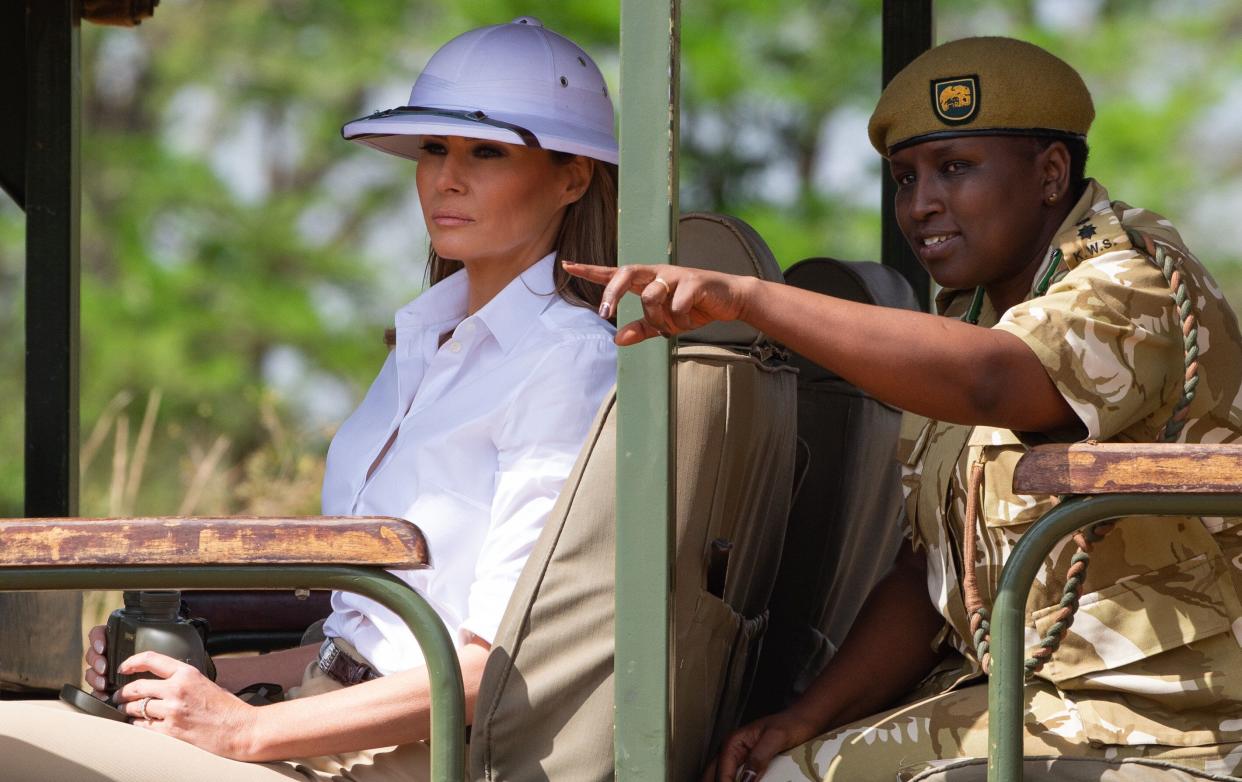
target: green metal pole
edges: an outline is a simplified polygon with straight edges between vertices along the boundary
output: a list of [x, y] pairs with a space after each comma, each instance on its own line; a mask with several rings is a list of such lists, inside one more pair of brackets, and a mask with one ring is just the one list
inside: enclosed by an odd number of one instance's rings
[[[882, 84], [886, 85], [900, 70], [933, 45], [933, 0], [884, 0], [882, 8]], [[886, 160], [883, 165], [882, 188], [882, 260], [885, 265], [893, 267], [904, 276], [914, 289], [921, 307], [925, 310], [931, 308], [929, 274], [919, 263], [897, 223], [894, 203], [895, 183], [889, 174]]]
[[455, 647], [441, 619], [418, 593], [396, 577], [380, 569], [345, 566], [314, 565], [272, 566], [191, 566], [180, 565], [118, 568], [63, 567], [59, 568], [0, 568], [0, 590], [129, 589], [278, 589], [329, 588], [358, 594], [372, 599], [393, 611], [409, 626], [425, 656], [431, 687], [431, 779], [435, 782], [461, 782], [465, 777], [465, 701], [460, 669]]
[[[618, 365], [616, 548], [615, 746], [616, 778], [621, 782], [664, 780], [668, 779], [670, 736], [670, 603], [674, 538], [673, 433], [674, 385], [671, 376], [671, 342], [662, 338], [620, 350]], [[619, 257], [622, 263], [674, 263], [677, 213], [678, 51], [679, 1], [621, 0], [621, 77]], [[622, 324], [642, 316], [640, 303], [630, 295], [621, 304], [617, 322]]]
[[27, 85], [26, 228], [26, 361], [25, 516], [32, 517], [75, 516], [77, 511], [78, 450], [79, 214], [79, 113], [80, 99], [79, 28], [80, 7], [75, 0], [28, 0], [26, 18]]
[[[73, 0], [4, 0], [21, 7], [25, 67], [5, 79], [24, 78], [24, 85], [5, 100], [24, 95], [25, 107], [0, 120], [0, 124], [24, 121], [24, 128], [5, 132], [6, 141], [21, 141], [23, 148], [4, 169], [8, 177], [17, 176], [16, 162], [23, 162], [21, 193], [26, 211], [24, 516], [31, 517], [77, 516], [78, 449], [79, 209], [80, 3]], [[0, 678], [6, 686], [44, 690], [80, 672], [80, 594], [0, 595]], [[14, 31], [6, 29], [3, 38], [11, 44]]]
[[1242, 494], [1224, 495], [1190, 494], [1116, 494], [1067, 499], [1045, 515], [1023, 534], [1003, 568], [991, 620], [992, 669], [988, 684], [989, 720], [988, 782], [1018, 782], [1022, 779], [1024, 694], [1023, 647], [1026, 602], [1035, 577], [1053, 547], [1067, 536], [1094, 523], [1130, 516], [1174, 515], [1231, 516], [1242, 515]]

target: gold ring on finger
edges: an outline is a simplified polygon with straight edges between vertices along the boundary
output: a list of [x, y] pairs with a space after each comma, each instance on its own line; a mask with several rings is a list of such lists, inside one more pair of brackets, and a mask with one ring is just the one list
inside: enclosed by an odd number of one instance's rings
[[666, 294], [666, 299], [671, 293], [671, 287], [668, 282], [661, 277], [660, 276], [656, 276], [653, 281], [653, 283], [657, 283], [663, 286], [665, 290]]

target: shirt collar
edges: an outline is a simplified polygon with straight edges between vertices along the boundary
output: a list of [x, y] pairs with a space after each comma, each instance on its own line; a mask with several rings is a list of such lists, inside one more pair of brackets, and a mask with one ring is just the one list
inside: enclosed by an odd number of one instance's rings
[[459, 270], [438, 283], [434, 284], [396, 313], [395, 324], [399, 331], [411, 328], [422, 329], [441, 327], [441, 331], [456, 324], [465, 316], [468, 300], [468, 281], [464, 270]]
[[553, 272], [556, 255], [553, 251], [530, 266], [473, 315], [481, 321], [506, 353], [524, 337], [534, 325], [537, 319], [559, 296], [555, 288]]
[[[1097, 180], [1088, 178], [1083, 193], [1057, 230], [1045, 254], [1045, 258], [1032, 279], [1032, 287], [1027, 295], [1028, 299], [1040, 294], [1036, 289], [1050, 271], [1049, 266], [1057, 257], [1056, 251], [1061, 250], [1060, 266], [1063, 272], [1053, 272], [1058, 275], [1075, 266], [1084, 256], [1084, 251], [1099, 246], [1096, 231], [1103, 227], [1095, 224], [1099, 222], [1102, 214], [1113, 217], [1108, 192]], [[936, 310], [944, 315], [958, 296], [973, 296], [973, 290], [943, 289], [936, 295]], [[1108, 232], [1110, 241], [1109, 248], [1119, 247], [1120, 239], [1113, 234], [1120, 233], [1121, 238], [1125, 236], [1123, 230]], [[1114, 219], [1116, 228], [1120, 229], [1120, 223]], [[1092, 226], [1087, 231], [1083, 228], [1088, 225]]]
[[[553, 280], [553, 269], [557, 253], [552, 252], [531, 265], [474, 314], [493, 336], [506, 354], [533, 326], [537, 317], [558, 297]], [[395, 322], [399, 332], [409, 328], [422, 329], [437, 328], [442, 334], [465, 319], [468, 301], [468, 279], [464, 270], [459, 270], [428, 289], [396, 314]]]
[[1083, 261], [1109, 251], [1128, 249], [1131, 243], [1118, 211], [1110, 200], [1108, 192], [1096, 180], [1088, 180], [1088, 186], [1059, 229], [1052, 242], [1052, 247], [1061, 250], [1068, 268], [1072, 269]]

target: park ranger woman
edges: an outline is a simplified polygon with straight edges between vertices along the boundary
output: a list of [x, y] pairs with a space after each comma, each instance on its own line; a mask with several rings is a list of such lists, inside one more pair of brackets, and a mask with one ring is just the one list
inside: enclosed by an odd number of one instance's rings
[[[707, 776], [712, 780], [906, 780], [939, 759], [987, 756], [986, 657], [973, 642], [991, 603], [1001, 566], [1023, 530], [1057, 501], [1054, 497], [1014, 495], [1011, 472], [1026, 444], [1043, 441], [1231, 442], [1242, 438], [1238, 395], [1242, 372], [1238, 323], [1213, 281], [1165, 218], [1112, 199], [1102, 185], [1083, 176], [1093, 101], [1073, 68], [1037, 46], [1005, 38], [975, 38], [943, 44], [915, 60], [886, 87], [869, 125], [870, 138], [897, 180], [896, 211], [904, 235], [941, 290], [935, 315], [881, 309], [756, 280], [666, 266], [629, 266], [617, 271], [568, 266], [584, 278], [609, 283], [601, 307], [609, 313], [626, 290], [641, 295], [645, 318], [618, 330], [619, 345], [691, 329], [713, 320], [742, 319], [884, 401], [907, 410], [899, 452], [905, 470], [907, 542], [890, 574], [875, 587], [843, 647], [807, 691], [786, 710], [745, 726], [730, 736]], [[1233, 775], [1242, 762], [1242, 679], [1229, 673], [1240, 670], [1242, 528], [1232, 519], [1123, 520], [1100, 539], [1082, 540], [1092, 553], [1075, 620], [1029, 685], [1025, 754], [1091, 759], [1150, 758]], [[1056, 628], [1075, 544], [1066, 542], [1045, 563], [1028, 604], [1028, 647]]]

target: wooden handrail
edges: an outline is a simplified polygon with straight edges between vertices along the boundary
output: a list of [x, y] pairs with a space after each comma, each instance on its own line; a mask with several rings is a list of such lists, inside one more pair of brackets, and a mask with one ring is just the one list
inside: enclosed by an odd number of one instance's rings
[[308, 564], [362, 565], [415, 570], [431, 566], [427, 545], [421, 531], [409, 521], [385, 517], [239, 517], [159, 517], [112, 519], [54, 518], [0, 519], [0, 568], [35, 566], [248, 565]]
[[1242, 445], [1111, 443], [1075, 443], [1036, 446], [1021, 458], [1014, 472], [1013, 490], [1022, 494], [1088, 495], [1124, 493], [1176, 494], [1204, 493], [1209, 494], [1242, 493]]

